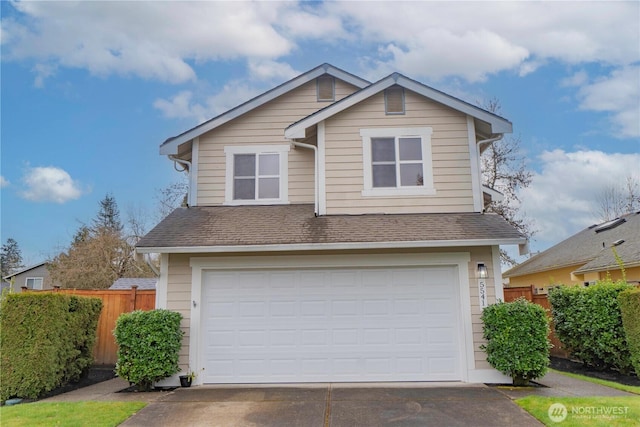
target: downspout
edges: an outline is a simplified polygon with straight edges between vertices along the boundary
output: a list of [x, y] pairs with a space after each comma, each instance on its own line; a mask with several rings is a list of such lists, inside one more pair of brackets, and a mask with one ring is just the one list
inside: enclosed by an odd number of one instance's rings
[[160, 277], [160, 272], [157, 268], [153, 263], [150, 257], [150, 255], [145, 253], [143, 256], [144, 256], [144, 260], [146, 263], [157, 277]]
[[314, 151], [314, 161], [315, 165], [314, 178], [314, 214], [317, 218], [318, 214], [318, 200], [319, 196], [318, 191], [318, 156], [317, 147], [313, 145], [296, 141], [294, 140], [290, 140], [292, 145], [296, 147], [311, 149]]
[[[191, 162], [178, 158], [173, 155], [169, 155], [168, 158], [174, 162], [174, 169], [179, 172], [183, 172], [186, 171], [188, 176], [188, 182], [189, 182], [187, 198], [187, 204], [189, 207], [191, 200], [191, 189], [192, 185], [191, 178]], [[184, 169], [179, 170], [176, 166], [176, 163], [182, 165]]]

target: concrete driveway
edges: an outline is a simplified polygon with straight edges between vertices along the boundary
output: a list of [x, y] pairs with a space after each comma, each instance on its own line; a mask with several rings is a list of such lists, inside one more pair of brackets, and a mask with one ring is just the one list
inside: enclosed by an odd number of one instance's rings
[[363, 426], [508, 426], [517, 425], [521, 427], [542, 425], [499, 391], [485, 386], [446, 386], [442, 387], [390, 386], [355, 386], [327, 384], [304, 387], [205, 387], [181, 388], [152, 403], [121, 425], [126, 427], [137, 426], [296, 426], [322, 427]]

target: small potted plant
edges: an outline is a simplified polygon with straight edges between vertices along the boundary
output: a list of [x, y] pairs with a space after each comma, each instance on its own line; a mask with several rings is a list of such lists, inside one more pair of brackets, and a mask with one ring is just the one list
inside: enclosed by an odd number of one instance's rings
[[195, 372], [194, 372], [189, 369], [188, 369], [186, 375], [183, 375], [179, 376], [181, 387], [190, 387], [192, 383], [193, 380], [196, 376]]

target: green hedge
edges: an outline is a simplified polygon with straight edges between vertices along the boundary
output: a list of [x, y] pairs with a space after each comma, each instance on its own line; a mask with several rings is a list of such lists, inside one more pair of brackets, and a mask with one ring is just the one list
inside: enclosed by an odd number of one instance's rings
[[154, 383], [178, 372], [179, 370], [178, 362], [183, 332], [180, 328], [182, 317], [180, 313], [162, 309], [147, 311], [136, 311], [120, 315], [116, 323], [114, 335], [119, 346], [116, 368], [117, 375], [138, 386], [139, 390], [149, 390]]
[[492, 367], [507, 375], [511, 376], [515, 385], [523, 385], [528, 384], [529, 380], [543, 376], [546, 372], [549, 365], [549, 352], [551, 345], [548, 339], [549, 329], [549, 322], [544, 308], [521, 298], [511, 302], [502, 302], [491, 305], [484, 309], [482, 316], [484, 337], [487, 341], [487, 345], [482, 345], [481, 349], [487, 352], [487, 360]]
[[92, 353], [96, 338], [96, 330], [103, 302], [99, 299], [48, 293], [19, 293], [7, 295], [2, 301], [0, 308], [0, 350], [2, 367], [0, 375], [0, 399], [4, 401], [11, 397], [28, 398], [36, 398], [57, 387], [71, 381], [76, 381], [93, 363]]
[[618, 297], [620, 305], [622, 320], [626, 338], [629, 348], [631, 361], [637, 375], [640, 376], [640, 288], [636, 288], [621, 292]]
[[632, 367], [629, 351], [623, 327], [618, 296], [623, 291], [628, 290], [631, 286], [623, 282], [613, 282], [609, 280], [604, 280], [588, 287], [574, 286], [560, 286], [551, 290], [549, 296], [556, 335], [572, 356], [589, 366], [599, 369], [616, 369], [624, 373], [631, 371]]

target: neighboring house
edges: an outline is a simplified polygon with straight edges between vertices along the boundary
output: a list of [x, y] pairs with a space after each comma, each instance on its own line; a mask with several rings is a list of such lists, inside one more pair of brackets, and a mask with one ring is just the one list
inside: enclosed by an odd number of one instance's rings
[[155, 290], [158, 279], [156, 278], [119, 278], [108, 288], [111, 290], [129, 290], [135, 285], [138, 290]]
[[[630, 283], [640, 283], [640, 212], [627, 214], [613, 220], [591, 226], [587, 228], [507, 271], [502, 275], [509, 280], [509, 287], [534, 286], [534, 292], [546, 294], [550, 285], [563, 284], [574, 284], [587, 285], [608, 277], [614, 280], [622, 279], [621, 262], [624, 267], [626, 281]], [[620, 259], [616, 261], [616, 254]]]
[[493, 141], [513, 130], [510, 121], [395, 73], [373, 84], [325, 63], [229, 111], [163, 142], [159, 152], [189, 171], [188, 207], [176, 209], [137, 244], [138, 253], [159, 253], [161, 262], [155, 307], [179, 311], [184, 317], [185, 341], [180, 362], [182, 370], [196, 371], [196, 383], [257, 383], [353, 381], [445, 381], [494, 382], [506, 379], [488, 365], [482, 345], [481, 307], [503, 297], [499, 245], [525, 245], [526, 239], [498, 215], [484, 213], [484, 198], [498, 194], [481, 189], [479, 153]]
[[12, 292], [21, 292], [22, 288], [25, 287], [31, 290], [41, 290], [52, 289], [55, 284], [52, 281], [48, 271], [46, 261], [38, 264], [25, 268], [3, 278], [3, 280], [11, 283]]

